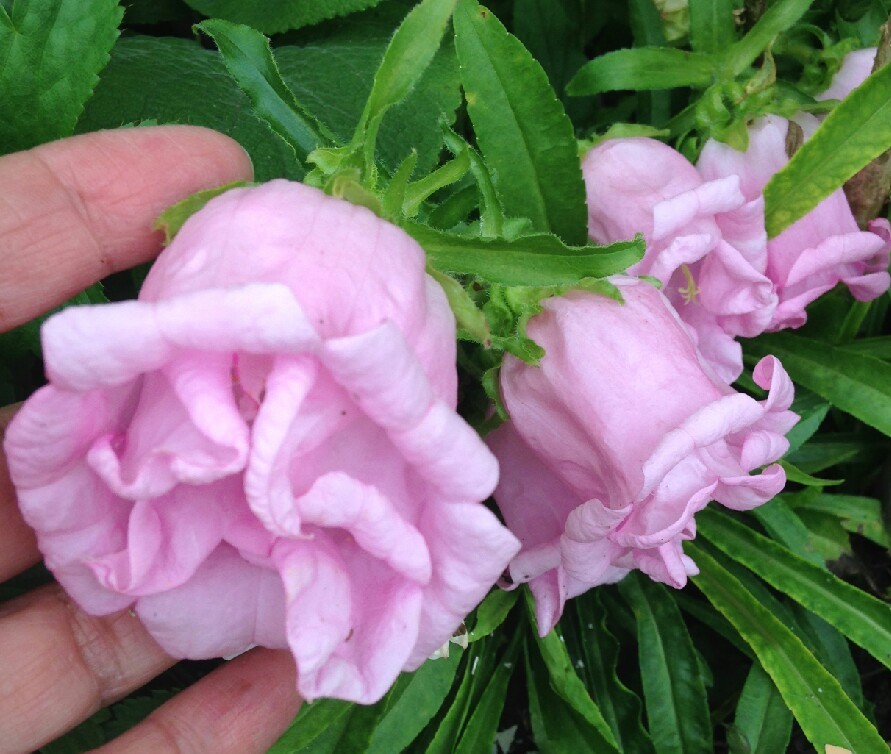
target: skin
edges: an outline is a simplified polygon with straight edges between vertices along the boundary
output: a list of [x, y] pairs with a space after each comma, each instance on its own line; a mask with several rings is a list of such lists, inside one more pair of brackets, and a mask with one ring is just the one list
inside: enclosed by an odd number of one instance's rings
[[[166, 126], [95, 133], [71, 138], [0, 158], [0, 331], [8, 330], [42, 313], [110, 273], [150, 260], [161, 250], [161, 234], [150, 229], [155, 218], [167, 207], [198, 190], [253, 177], [249, 158], [233, 140], [210, 130], [185, 126]], [[136, 689], [174, 663], [128, 611], [100, 618], [83, 613], [55, 583], [0, 605], [0, 754], [28, 753], [57, 737], [91, 714]], [[279, 736], [299, 710], [294, 663], [288, 652], [256, 649], [224, 665], [159, 708], [142, 723], [98, 751], [104, 754], [229, 754], [263, 754]], [[0, 583], [40, 561], [34, 534], [20, 516], [3, 456], [0, 452]], [[0, 408], [0, 432], [4, 431], [16, 407]]]

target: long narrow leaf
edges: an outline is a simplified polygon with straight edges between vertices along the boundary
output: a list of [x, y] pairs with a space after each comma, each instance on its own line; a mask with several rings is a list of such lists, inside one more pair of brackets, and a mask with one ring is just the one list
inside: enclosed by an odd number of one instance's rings
[[636, 619], [640, 669], [645, 698], [649, 731], [657, 754], [710, 754], [712, 750], [712, 735], [706, 694], [695, 649], [676, 605], [662, 586], [639, 574], [632, 574], [620, 582], [619, 590], [632, 607]]
[[860, 170], [891, 147], [891, 65], [886, 65], [867, 79], [830, 113], [810, 139], [806, 141], [785, 167], [774, 175], [765, 187], [765, 222], [769, 236], [773, 237], [814, 208]]
[[690, 24], [690, 41], [694, 50], [707, 53], [722, 52], [736, 41], [734, 18], [735, 5], [733, 0], [690, 0], [689, 4]]
[[814, 0], [781, 0], [770, 6], [747, 34], [726, 52], [726, 64], [734, 75], [742, 74], [772, 42], [777, 35], [785, 31], [802, 17]]
[[255, 114], [293, 148], [298, 159], [302, 164], [310, 152], [329, 141], [321, 126], [299, 106], [293, 94], [282, 79], [271, 50], [268, 39], [259, 32], [249, 27], [217, 19], [210, 19], [199, 24], [195, 27], [213, 38], [230, 73], [251, 101]]
[[792, 728], [792, 715], [773, 682], [758, 662], [754, 662], [750, 670], [738, 702], [733, 726], [728, 736], [731, 740], [735, 736], [742, 739], [740, 749], [751, 754], [773, 754], [786, 751], [790, 740]]
[[891, 669], [891, 606], [878, 600], [865, 592], [839, 579], [830, 572], [799, 557], [784, 547], [725, 515], [708, 509], [697, 517], [698, 532], [732, 558], [741, 563], [769, 583], [832, 625]]
[[455, 13], [455, 38], [469, 117], [506, 216], [530, 218], [534, 230], [554, 233], [568, 243], [583, 244], [588, 236], [584, 189], [573, 127], [542, 68], [517, 38], [508, 33], [498, 19], [475, 0], [460, 0]]
[[694, 558], [701, 572], [692, 580], [719, 611], [725, 615], [755, 652], [761, 665], [769, 674], [807, 737], [819, 752], [825, 752], [827, 746], [842, 747], [858, 754], [888, 754], [889, 749], [879, 734], [845, 694], [839, 684], [792, 633], [766, 608], [757, 601], [736, 579], [701, 548], [691, 542], [685, 545], [688, 554]]
[[582, 96], [617, 90], [657, 90], [686, 86], [704, 89], [713, 82], [717, 74], [716, 60], [706, 55], [672, 48], [644, 47], [640, 48], [618, 50], [607, 53], [589, 62], [579, 70], [567, 86], [567, 93], [573, 96]]

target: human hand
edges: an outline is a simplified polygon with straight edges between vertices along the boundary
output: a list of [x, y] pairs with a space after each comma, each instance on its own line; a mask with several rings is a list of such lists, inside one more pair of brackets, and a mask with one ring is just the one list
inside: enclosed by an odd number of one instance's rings
[[[220, 134], [194, 127], [168, 126], [97, 133], [71, 138], [0, 158], [0, 332], [13, 328], [61, 302], [110, 273], [147, 261], [160, 250], [160, 235], [150, 225], [165, 208], [195, 191], [252, 176], [249, 159], [235, 143]], [[29, 752], [54, 739], [102, 707], [128, 694], [174, 663], [128, 611], [101, 617], [87, 615], [55, 584], [0, 604], [0, 754]], [[296, 693], [294, 663], [288, 652], [256, 649], [219, 668], [154, 712], [142, 723], [100, 750], [101, 754], [179, 753], [249, 754], [265, 752], [296, 713], [301, 701]], [[40, 557], [33, 534], [20, 516], [3, 457], [0, 453], [0, 583], [37, 562]], [[14, 408], [0, 409], [0, 434], [12, 416]]]

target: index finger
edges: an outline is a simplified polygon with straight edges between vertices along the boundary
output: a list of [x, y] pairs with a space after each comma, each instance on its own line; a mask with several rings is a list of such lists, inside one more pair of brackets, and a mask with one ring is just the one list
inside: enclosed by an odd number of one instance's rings
[[0, 158], [0, 332], [29, 320], [109, 274], [151, 259], [160, 248], [161, 234], [152, 230], [152, 223], [164, 209], [197, 191], [253, 176], [249, 157], [235, 141], [211, 130], [189, 126], [160, 126], [91, 133], [55, 142]]

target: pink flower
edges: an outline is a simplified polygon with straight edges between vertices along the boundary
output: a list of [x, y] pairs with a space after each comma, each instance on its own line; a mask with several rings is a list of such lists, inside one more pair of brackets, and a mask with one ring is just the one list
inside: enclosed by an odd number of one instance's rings
[[877, 48], [873, 47], [854, 51], [846, 55], [840, 68], [833, 78], [829, 87], [814, 98], [820, 101], [834, 99], [843, 100], [870, 75], [876, 56]]
[[6, 449], [24, 516], [36, 530], [48, 567], [85, 610], [100, 615], [132, 606], [160, 645], [176, 657], [201, 658], [232, 654], [253, 644], [291, 649], [298, 665], [298, 688], [305, 697], [331, 696], [368, 703], [379, 699], [400, 672], [416, 668], [445, 641], [488, 590], [519, 547], [515, 539], [481, 503], [497, 482], [497, 463], [476, 434], [456, 413], [455, 324], [442, 290], [425, 273], [424, 253], [406, 234], [371, 213], [299, 184], [275, 180], [261, 187], [228, 191], [188, 221], [152, 269], [138, 301], [66, 310], [46, 323], [42, 335], [50, 384], [31, 397], [7, 432]]
[[[868, 232], [859, 231], [843, 191], [839, 189], [822, 202], [812, 211], [767, 243], [766, 275], [773, 282], [778, 298], [778, 304], [765, 328], [772, 331], [801, 326], [806, 320], [805, 306], [840, 282], [848, 286], [855, 298], [862, 301], [874, 299], [886, 290], [891, 282], [887, 271], [891, 246], [891, 226], [884, 218], [870, 222]], [[739, 249], [749, 238], [748, 228], [755, 226], [763, 228], [763, 189], [770, 177], [788, 162], [785, 145], [789, 121], [770, 115], [756, 121], [750, 129], [749, 147], [745, 153], [710, 139], [703, 149], [697, 167], [705, 180], [710, 181], [736, 176], [748, 204], [715, 216], [724, 238]], [[812, 135], [819, 122], [812, 116], [801, 112], [794, 120], [802, 126], [805, 137]]]
[[544, 635], [559, 620], [565, 601], [597, 585], [618, 581], [632, 569], [640, 569], [652, 578], [680, 589], [697, 569], [683, 552], [682, 542], [695, 536], [694, 514], [712, 500], [736, 510], [749, 510], [774, 497], [786, 482], [780, 465], [769, 465], [758, 475], [751, 472], [775, 461], [789, 448], [784, 435], [798, 419], [790, 410], [794, 386], [775, 357], [765, 357], [754, 370], [755, 381], [770, 392], [763, 402], [735, 392], [702, 369], [698, 351], [667, 299], [649, 283], [617, 277], [625, 304], [582, 291], [543, 301], [544, 311], [529, 321], [527, 333], [547, 351], [539, 369], [507, 356], [502, 369], [501, 388], [511, 419], [487, 438], [503, 469], [495, 497], [508, 525], [524, 546], [509, 568], [514, 582], [528, 582], [536, 598], [539, 630]]
[[[722, 380], [730, 384], [742, 371], [741, 349], [734, 337], [762, 333], [777, 302], [770, 280], [765, 277], [766, 261], [763, 210], [746, 204], [736, 176], [727, 175], [704, 181], [693, 165], [672, 148], [647, 137], [609, 140], [589, 151], [581, 164], [586, 185], [590, 236], [602, 244], [630, 238], [642, 232], [648, 245], [644, 260], [628, 269], [631, 274], [654, 276], [664, 285], [663, 289], [686, 324], [691, 327], [702, 354]], [[737, 244], [727, 243], [715, 218], [734, 211], [761, 223], [745, 224], [737, 235]]]

